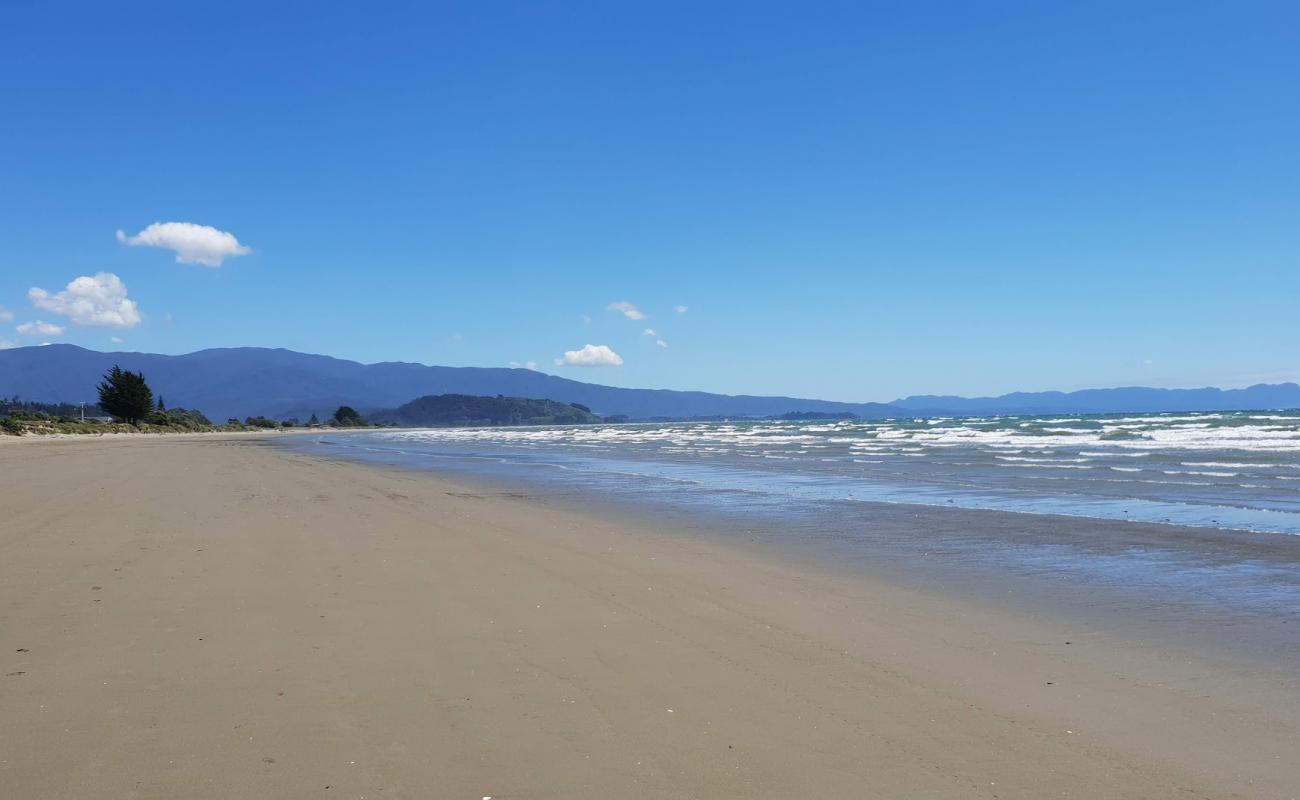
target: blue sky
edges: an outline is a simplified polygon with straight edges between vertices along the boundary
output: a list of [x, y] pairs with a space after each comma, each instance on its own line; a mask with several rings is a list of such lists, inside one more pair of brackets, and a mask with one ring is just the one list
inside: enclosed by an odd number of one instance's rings
[[[1296, 3], [672, 3], [464, 3], [450, 4], [18, 4], [6, 9], [0, 44], [0, 343], [66, 341], [94, 348], [179, 353], [215, 346], [277, 346], [361, 360], [492, 366], [533, 362], [546, 371], [605, 384], [885, 401], [908, 393], [980, 393], [1130, 384], [1232, 386], [1300, 378], [1300, 11]], [[154, 222], [189, 222], [231, 234], [252, 253], [222, 257], [220, 267], [178, 262], [172, 249], [128, 244]], [[592, 343], [619, 354], [621, 366], [556, 366], [553, 360]], [[58, 336], [16, 327], [39, 321], [65, 329]], [[608, 307], [632, 302], [644, 320]]]

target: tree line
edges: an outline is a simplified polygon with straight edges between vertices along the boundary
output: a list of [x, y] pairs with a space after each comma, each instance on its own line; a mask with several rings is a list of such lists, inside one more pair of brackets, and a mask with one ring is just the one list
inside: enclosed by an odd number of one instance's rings
[[[116, 420], [138, 426], [144, 423], [163, 425], [175, 424], [180, 416], [187, 422], [201, 420], [204, 425], [213, 425], [200, 412], [183, 409], [168, 410], [162, 397], [155, 403], [153, 393], [142, 372], [131, 372], [116, 365], [103, 376], [97, 388], [100, 408]], [[370, 424], [361, 414], [351, 407], [345, 405], [339, 407], [329, 420], [323, 424], [314, 413], [305, 425], [309, 426], [328, 425], [336, 427], [366, 427]], [[227, 427], [249, 427], [270, 429], [281, 427], [297, 427], [301, 424], [295, 419], [277, 421], [262, 415], [248, 417], [242, 422], [233, 418], [227, 421]]]

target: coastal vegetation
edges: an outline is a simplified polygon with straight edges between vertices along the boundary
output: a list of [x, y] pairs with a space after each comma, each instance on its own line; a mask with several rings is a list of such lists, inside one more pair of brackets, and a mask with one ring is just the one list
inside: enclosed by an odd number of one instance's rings
[[329, 423], [332, 427], [365, 427], [370, 424], [362, 415], [350, 406], [344, 405], [338, 408], [335, 412]]
[[602, 419], [580, 404], [568, 404], [550, 400], [500, 396], [486, 397], [457, 394], [426, 395], [394, 409], [375, 412], [372, 416], [379, 422], [415, 427], [451, 427], [527, 425], [586, 424], [601, 423]]
[[[33, 434], [92, 434], [138, 432], [150, 433], [267, 430], [304, 427], [297, 418], [279, 420], [262, 414], [230, 419], [218, 426], [200, 411], [178, 407], [168, 408], [162, 395], [156, 398], [143, 373], [125, 370], [116, 365], [106, 372], [97, 387], [99, 402], [93, 405], [23, 401], [16, 397], [0, 401], [0, 433], [16, 435]], [[627, 420], [623, 418], [603, 418], [583, 404], [517, 397], [445, 394], [424, 396], [394, 409], [373, 410], [365, 415], [350, 405], [340, 405], [325, 422], [313, 412], [305, 427], [356, 428], [391, 426], [447, 427], [523, 425], [576, 425]]]
[[117, 420], [135, 425], [144, 421], [156, 408], [151, 390], [146, 383], [143, 373], [126, 371], [115, 365], [104, 377], [103, 381], [97, 387], [100, 407]]
[[0, 433], [12, 435], [92, 434], [145, 432], [162, 433], [243, 430], [247, 427], [279, 427], [280, 423], [262, 417], [249, 419], [248, 424], [233, 420], [222, 426], [214, 425], [201, 411], [179, 407], [167, 408], [164, 398], [159, 395], [157, 403], [143, 373], [124, 370], [116, 365], [107, 372], [96, 388], [99, 400], [97, 404], [54, 403], [24, 400], [16, 397], [0, 400]]

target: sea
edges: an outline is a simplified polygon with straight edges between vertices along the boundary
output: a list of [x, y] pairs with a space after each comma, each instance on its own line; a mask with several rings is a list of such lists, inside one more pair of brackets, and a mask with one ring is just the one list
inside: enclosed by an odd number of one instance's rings
[[384, 463], [515, 487], [607, 509], [625, 508], [680, 527], [704, 529], [706, 520], [757, 543], [813, 550], [837, 563], [905, 571], [922, 563], [951, 581], [969, 583], [973, 574], [1000, 591], [1011, 577], [1028, 578], [1015, 589], [1047, 598], [1072, 597], [1075, 602], [1111, 602], [1120, 614], [1138, 602], [1175, 603], [1185, 621], [1188, 604], [1280, 623], [1300, 635], [1300, 411], [970, 417], [834, 421], [737, 421], [328, 432], [286, 440], [292, 447], [334, 457]]

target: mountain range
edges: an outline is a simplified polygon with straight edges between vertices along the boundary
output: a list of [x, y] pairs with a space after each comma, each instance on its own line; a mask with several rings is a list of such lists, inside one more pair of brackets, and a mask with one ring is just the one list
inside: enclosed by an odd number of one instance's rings
[[210, 349], [182, 355], [94, 351], [66, 344], [0, 350], [0, 396], [47, 401], [94, 401], [97, 381], [113, 365], [144, 373], [156, 394], [165, 397], [169, 406], [199, 409], [216, 421], [264, 414], [275, 418], [328, 416], [341, 404], [363, 409], [395, 408], [424, 395], [455, 394], [545, 399], [580, 404], [602, 415], [624, 415], [632, 419], [710, 417], [764, 417], [798, 412], [847, 413], [870, 419], [906, 416], [1204, 411], [1300, 408], [1300, 386], [1294, 383], [1262, 384], [1242, 389], [1164, 389], [1136, 387], [1059, 392], [1012, 393], [995, 397], [911, 396], [888, 403], [857, 403], [777, 396], [722, 395], [704, 392], [624, 388], [585, 383], [526, 369], [430, 366], [401, 362], [369, 364], [281, 349], [253, 348]]
[[630, 418], [726, 416], [769, 416], [793, 411], [848, 412], [866, 418], [885, 418], [906, 412], [878, 403], [847, 403], [785, 397], [731, 396], [701, 392], [618, 388], [585, 383], [522, 368], [443, 367], [399, 362], [368, 364], [281, 349], [249, 348], [210, 349], [178, 356], [122, 352], [103, 353], [65, 344], [0, 350], [0, 395], [34, 400], [79, 402], [95, 400], [95, 387], [103, 373], [114, 365], [144, 373], [156, 396], [162, 395], [169, 406], [199, 409], [214, 421], [260, 415], [305, 419], [314, 413], [326, 419], [342, 404], [365, 410], [395, 408], [421, 396], [448, 394], [534, 398], [581, 404], [601, 415], [625, 415]]

